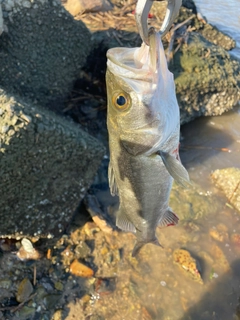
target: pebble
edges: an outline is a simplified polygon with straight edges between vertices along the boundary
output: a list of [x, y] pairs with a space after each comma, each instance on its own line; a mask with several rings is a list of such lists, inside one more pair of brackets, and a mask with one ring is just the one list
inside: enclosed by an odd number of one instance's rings
[[61, 298], [61, 294], [50, 294], [46, 295], [43, 299], [43, 302], [46, 308], [49, 310], [56, 307], [56, 305], [60, 299]]
[[12, 285], [12, 281], [8, 279], [2, 279], [4, 280], [0, 280], [0, 288], [6, 289], [10, 289]]
[[79, 258], [85, 258], [91, 254], [91, 250], [88, 245], [84, 241], [80, 241], [80, 244], [76, 246], [75, 250], [74, 251], [78, 259]]
[[92, 277], [94, 275], [94, 271], [92, 269], [78, 261], [76, 258], [71, 264], [70, 267], [70, 272], [74, 275], [82, 277]]
[[63, 318], [62, 314], [62, 310], [57, 310], [56, 312], [55, 310], [54, 316], [53, 314], [52, 320], [62, 320]]
[[19, 285], [18, 288], [16, 296], [16, 300], [20, 303], [26, 301], [32, 293], [33, 291], [33, 287], [31, 283], [28, 278], [24, 278]]
[[35, 314], [35, 308], [30, 307], [26, 306], [25, 307], [24, 305], [18, 313], [18, 319], [21, 320], [33, 319], [33, 318]]
[[173, 253], [173, 260], [181, 269], [185, 271], [185, 273], [191, 276], [191, 278], [201, 284], [203, 284], [203, 282], [200, 273], [198, 269], [196, 260], [195, 260], [187, 250], [181, 249], [176, 249]]
[[63, 284], [62, 283], [58, 281], [59, 282], [55, 282], [54, 285], [55, 289], [59, 290], [60, 291], [64, 290], [63, 289]]

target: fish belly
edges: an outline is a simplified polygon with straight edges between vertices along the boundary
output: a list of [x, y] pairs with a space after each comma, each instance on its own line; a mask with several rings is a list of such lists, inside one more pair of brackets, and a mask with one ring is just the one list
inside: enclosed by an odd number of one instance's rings
[[117, 215], [117, 225], [122, 229], [128, 231], [140, 231], [142, 235], [142, 238], [150, 238], [155, 237], [155, 230], [159, 221], [166, 211], [168, 207], [168, 201], [172, 184], [172, 177], [170, 176], [163, 163], [160, 156], [156, 155], [149, 156], [147, 157], [143, 155], [137, 156], [132, 156], [124, 150], [121, 151], [124, 161], [117, 159], [114, 160], [120, 165], [117, 166], [116, 181], [119, 189], [120, 205]]

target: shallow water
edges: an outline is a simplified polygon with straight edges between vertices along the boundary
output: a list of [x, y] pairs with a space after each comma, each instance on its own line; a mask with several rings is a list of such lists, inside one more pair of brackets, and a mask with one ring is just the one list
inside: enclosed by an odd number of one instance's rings
[[[131, 257], [131, 252], [135, 242], [135, 237], [130, 234], [121, 232], [114, 236], [107, 237], [100, 233], [95, 235], [96, 247], [95, 254], [95, 262], [98, 266], [97, 277], [112, 277], [116, 279], [116, 289], [108, 295], [98, 295], [91, 306], [89, 312], [96, 312], [105, 319], [124, 320], [138, 319], [175, 320], [208, 320], [212, 319], [223, 320], [240, 319], [240, 242], [234, 243], [231, 238], [233, 234], [239, 234], [240, 240], [240, 213], [227, 205], [227, 200], [223, 194], [215, 188], [210, 178], [211, 172], [217, 169], [233, 166], [240, 168], [240, 105], [232, 111], [219, 117], [200, 118], [183, 126], [181, 130], [182, 140], [180, 152], [182, 161], [189, 171], [193, 185], [190, 189], [178, 193], [179, 189], [174, 188], [171, 197], [170, 205], [180, 218], [179, 226], [159, 229], [157, 233], [158, 238], [164, 249], [148, 244], [140, 252], [137, 259]], [[196, 260], [203, 282], [196, 281], [188, 272], [174, 263], [173, 257], [175, 249], [187, 249]], [[108, 208], [110, 213], [115, 210], [118, 200], [110, 196], [108, 190], [102, 190], [97, 193], [103, 207]], [[115, 252], [115, 248], [120, 248], [120, 258]], [[99, 253], [99, 245], [103, 248], [108, 248], [105, 255], [105, 249]], [[109, 246], [113, 249], [109, 261]]]

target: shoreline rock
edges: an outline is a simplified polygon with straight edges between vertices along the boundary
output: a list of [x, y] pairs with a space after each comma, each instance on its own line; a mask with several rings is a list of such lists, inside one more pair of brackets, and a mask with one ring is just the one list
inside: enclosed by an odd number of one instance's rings
[[105, 152], [103, 145], [97, 140], [82, 130], [80, 126], [38, 106], [34, 106], [19, 98], [7, 94], [1, 89], [0, 94], [0, 170], [1, 174], [0, 187], [1, 191], [0, 204], [1, 209], [0, 216], [0, 237], [20, 238], [25, 237], [48, 237], [59, 236], [70, 222], [77, 207], [93, 180]]

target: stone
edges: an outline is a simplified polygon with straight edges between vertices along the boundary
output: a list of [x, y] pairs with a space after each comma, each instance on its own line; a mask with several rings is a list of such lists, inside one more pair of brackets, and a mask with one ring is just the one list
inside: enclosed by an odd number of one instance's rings
[[[4, 6], [8, 4], [8, 1], [2, 3], [2, 7], [3, 15], [6, 11], [9, 15], [4, 19], [4, 23], [7, 27], [9, 33], [3, 32], [1, 36], [0, 61], [1, 70], [0, 75], [0, 82], [2, 87], [10, 92], [18, 94], [44, 106], [48, 106], [52, 109], [61, 109], [79, 74], [93, 45], [90, 33], [82, 22], [74, 20], [72, 16], [65, 10], [61, 3], [51, 0], [25, 0], [23, 1], [12, 1], [10, 8]], [[1, 30], [1, 19], [0, 21], [0, 32]]]
[[197, 33], [191, 32], [189, 36], [187, 43], [182, 45], [179, 51], [173, 56], [173, 60], [170, 66], [170, 70], [174, 72], [174, 76], [175, 80], [177, 97], [181, 112], [181, 124], [188, 122], [200, 116], [212, 116], [220, 115], [225, 112], [232, 109], [240, 99], [240, 63], [229, 54], [226, 50], [207, 41], [204, 37]]
[[238, 213], [240, 213], [240, 168], [236, 168], [232, 167], [234, 168], [227, 168], [219, 170], [215, 170], [212, 174], [211, 177], [215, 185], [222, 190], [227, 198], [229, 203], [237, 209]]
[[28, 299], [30, 295], [31, 295], [33, 291], [33, 287], [31, 283], [28, 278], [24, 278], [19, 285], [18, 288], [16, 296], [16, 300], [21, 303]]
[[[18, 97], [6, 94], [4, 90], [0, 90], [0, 106], [3, 111], [0, 117], [0, 172], [1, 176], [0, 183], [1, 194], [0, 201], [0, 237], [10, 236], [16, 238], [30, 238], [34, 236], [43, 237], [50, 237], [60, 235], [68, 224], [80, 202], [93, 180], [105, 151], [101, 143], [83, 131], [80, 126], [38, 106], [34, 106]], [[10, 136], [1, 129], [7, 126], [14, 130], [15, 134]]]
[[203, 284], [203, 282], [200, 274], [199, 269], [197, 265], [197, 262], [191, 255], [187, 250], [181, 249], [175, 249], [173, 253], [173, 259], [174, 263], [178, 265], [182, 270], [194, 280], [201, 284]]
[[74, 275], [81, 277], [92, 277], [94, 274], [93, 270], [87, 266], [80, 262], [76, 259], [71, 263], [70, 268], [70, 272]]

